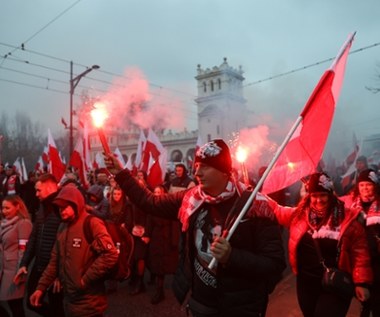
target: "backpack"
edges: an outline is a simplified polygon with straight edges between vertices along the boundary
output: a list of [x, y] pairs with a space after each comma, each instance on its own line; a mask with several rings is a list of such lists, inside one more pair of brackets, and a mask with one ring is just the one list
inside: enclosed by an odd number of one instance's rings
[[[118, 249], [119, 255], [118, 259], [115, 265], [106, 276], [106, 280], [111, 280], [122, 281], [128, 279], [131, 273], [131, 266], [132, 256], [134, 248], [134, 240], [132, 235], [128, 231], [125, 227], [108, 220], [103, 220], [100, 218], [98, 218], [102, 220], [105, 226], [113, 241], [116, 248]], [[90, 246], [94, 239], [91, 229], [90, 225], [91, 219], [96, 216], [88, 215], [84, 222], [83, 228], [84, 234], [87, 242]]]

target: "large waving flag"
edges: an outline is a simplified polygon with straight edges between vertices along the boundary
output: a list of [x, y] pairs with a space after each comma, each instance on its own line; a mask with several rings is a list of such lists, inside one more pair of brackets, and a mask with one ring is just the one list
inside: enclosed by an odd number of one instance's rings
[[[282, 152], [278, 151], [279, 155], [273, 167], [268, 173], [263, 175], [265, 181], [263, 187], [263, 193], [271, 193], [291, 185], [303, 177], [315, 172], [319, 162], [322, 157], [332, 121], [336, 104], [341, 90], [347, 58], [354, 37], [353, 33], [346, 42], [329, 69], [324, 73], [305, 106], [289, 135], [289, 141], [283, 143], [283, 147]], [[266, 180], [265, 175], [269, 175]]]

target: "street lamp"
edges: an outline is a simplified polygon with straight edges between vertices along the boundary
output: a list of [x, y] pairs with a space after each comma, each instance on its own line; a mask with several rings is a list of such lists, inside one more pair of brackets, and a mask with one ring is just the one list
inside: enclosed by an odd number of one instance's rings
[[85, 76], [90, 72], [95, 69], [99, 69], [101, 67], [97, 65], [94, 65], [90, 68], [89, 68], [75, 77], [73, 79], [73, 63], [71, 60], [70, 65], [70, 124], [69, 129], [70, 133], [69, 146], [69, 151], [70, 157], [71, 157], [73, 150], [73, 99], [74, 91], [78, 84], [81, 78]]

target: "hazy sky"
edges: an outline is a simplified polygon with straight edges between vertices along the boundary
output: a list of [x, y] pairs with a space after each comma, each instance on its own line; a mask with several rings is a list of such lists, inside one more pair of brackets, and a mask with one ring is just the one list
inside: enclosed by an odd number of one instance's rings
[[[295, 120], [323, 72], [332, 62], [325, 63], [275, 79], [259, 83], [257, 81], [322, 61], [335, 56], [350, 32], [357, 32], [351, 51], [366, 48], [349, 56], [344, 83], [329, 141], [333, 146], [350, 142], [353, 132], [360, 138], [372, 133], [380, 133], [380, 94], [371, 93], [366, 87], [380, 87], [380, 80], [376, 78], [380, 73], [380, 46], [373, 45], [380, 42], [380, 0], [321, 0], [317, 1], [297, 0], [193, 0], [189, 1], [171, 0], [82, 0], [77, 1], [25, 0], [1, 1], [0, 16], [0, 110], [12, 114], [16, 111], [25, 112], [56, 133], [63, 132], [60, 117], [69, 120], [69, 92], [70, 61], [74, 61], [74, 75], [85, 71], [84, 66], [99, 65], [101, 69], [93, 71], [81, 80], [75, 92], [79, 95], [84, 88], [93, 96], [107, 95], [118, 75], [139, 72], [149, 84], [146, 90], [154, 96], [169, 96], [176, 100], [172, 106], [181, 109], [185, 124], [190, 129], [196, 129], [196, 107], [194, 101], [197, 92], [195, 78], [197, 65], [206, 68], [221, 65], [225, 56], [232, 67], [243, 67], [246, 87], [244, 91], [248, 106], [255, 114], [254, 123], [266, 124], [278, 130], [277, 135]], [[13, 46], [19, 47], [24, 42], [25, 50], [14, 50]], [[77, 95], [74, 103], [80, 103]]]

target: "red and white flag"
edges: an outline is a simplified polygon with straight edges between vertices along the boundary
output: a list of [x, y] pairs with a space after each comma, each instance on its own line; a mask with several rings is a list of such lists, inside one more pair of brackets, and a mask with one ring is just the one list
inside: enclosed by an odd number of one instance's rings
[[42, 159], [42, 156], [39, 156], [39, 157], [36, 164], [34, 170], [36, 171], [34, 172], [43, 173], [44, 171], [44, 163]]
[[318, 165], [322, 157], [332, 121], [336, 104], [341, 90], [347, 58], [353, 40], [354, 34], [349, 36], [349, 38], [329, 69], [323, 75], [310, 97], [298, 119], [299, 123], [289, 142], [285, 146], [272, 169], [271, 169], [263, 186], [263, 193], [268, 194], [289, 186], [306, 176], [315, 172]]
[[156, 134], [150, 129], [149, 130], [144, 150], [144, 158], [149, 157], [147, 172], [148, 176], [148, 183], [152, 188], [163, 183], [166, 171], [167, 156], [167, 152], [165, 148], [164, 148]]
[[88, 189], [89, 185], [87, 178], [86, 172], [87, 172], [85, 163], [83, 155], [84, 150], [83, 149], [83, 140], [79, 139], [78, 139], [77, 143], [74, 149], [70, 158], [69, 165], [75, 168], [78, 174], [80, 181], [82, 185], [85, 189]]
[[60, 157], [59, 152], [57, 148], [54, 140], [49, 129], [48, 132], [48, 155], [49, 161], [48, 168], [48, 172], [54, 175], [57, 181], [59, 182], [62, 178], [65, 172], [65, 166], [62, 161]]
[[113, 154], [114, 154], [119, 161], [123, 167], [124, 168], [126, 167], [126, 163], [122, 154], [119, 148], [117, 146], [116, 148]]
[[136, 156], [135, 160], [135, 164], [134, 164], [137, 169], [141, 169], [145, 168], [144, 172], [145, 171], [147, 170], [147, 166], [149, 161], [149, 158], [146, 159], [147, 163], [146, 161], [145, 166], [142, 165], [144, 165], [143, 160], [143, 153], [145, 146], [146, 142], [146, 138], [143, 130], [141, 128], [140, 133], [140, 134], [137, 146]]

